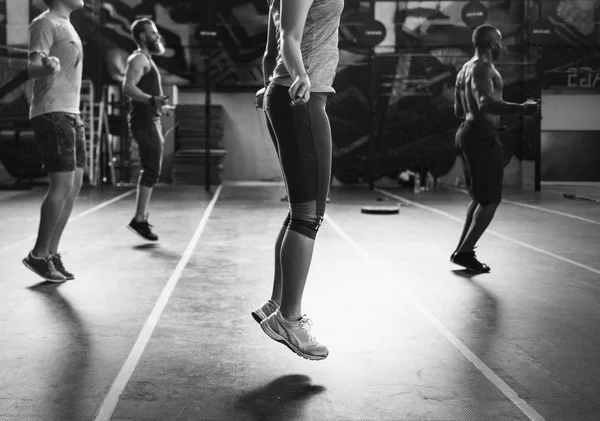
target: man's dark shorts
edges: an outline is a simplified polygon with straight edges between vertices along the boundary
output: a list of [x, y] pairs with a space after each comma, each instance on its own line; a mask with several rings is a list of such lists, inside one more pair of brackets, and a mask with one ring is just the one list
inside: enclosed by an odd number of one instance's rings
[[456, 134], [455, 143], [459, 156], [462, 162], [466, 184], [472, 199], [481, 203], [500, 202], [502, 195], [504, 165], [503, 148], [496, 130], [492, 123], [485, 121], [463, 121]]
[[131, 133], [139, 148], [140, 162], [142, 168], [139, 179], [140, 185], [147, 187], [152, 187], [157, 183], [161, 171], [164, 146], [164, 138], [162, 132], [162, 125], [160, 119], [154, 119], [146, 122], [135, 122], [129, 121], [130, 129]]
[[42, 148], [44, 155], [44, 162], [45, 170], [50, 173], [59, 172], [68, 172], [73, 171], [77, 168], [85, 168], [86, 161], [85, 138], [84, 125], [79, 115], [61, 112], [53, 112], [34, 117], [31, 121], [31, 125], [34, 132], [35, 140]]

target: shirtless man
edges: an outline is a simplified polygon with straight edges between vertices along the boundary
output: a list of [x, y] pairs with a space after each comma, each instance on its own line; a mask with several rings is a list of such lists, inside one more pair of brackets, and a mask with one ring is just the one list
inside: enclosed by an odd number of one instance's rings
[[456, 134], [456, 146], [463, 166], [466, 183], [472, 200], [469, 206], [462, 234], [457, 248], [450, 258], [452, 262], [474, 272], [481, 273], [489, 272], [490, 268], [477, 260], [474, 250], [476, 244], [491, 222], [502, 197], [504, 157], [502, 145], [499, 140], [497, 128], [501, 115], [520, 114], [533, 117], [539, 110], [539, 104], [533, 100], [521, 104], [506, 102], [502, 99], [503, 83], [502, 78], [493, 63], [498, 59], [503, 48], [501, 32], [495, 27], [490, 25], [481, 25], [475, 29], [472, 40], [476, 53], [462, 68], [457, 77], [455, 88], [455, 99], [454, 108], [456, 117], [464, 119]]

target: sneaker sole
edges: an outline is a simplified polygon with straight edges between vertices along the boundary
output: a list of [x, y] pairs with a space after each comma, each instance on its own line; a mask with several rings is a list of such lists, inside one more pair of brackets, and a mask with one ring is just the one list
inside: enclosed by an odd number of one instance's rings
[[315, 356], [303, 353], [292, 344], [288, 342], [285, 338], [273, 331], [267, 323], [260, 323], [262, 330], [272, 339], [286, 346], [293, 352], [299, 356], [305, 359], [312, 361], [317, 361], [325, 359], [329, 354], [329, 353], [325, 356]]
[[55, 283], [63, 283], [67, 281], [67, 279], [61, 280], [56, 280], [48, 278], [43, 276], [39, 273], [32, 267], [27, 263], [25, 259], [23, 259], [22, 262], [24, 265], [26, 267], [34, 273], [43, 279], [48, 282]]
[[461, 264], [453, 261], [451, 260], [452, 263], [456, 264], [456, 265], [464, 268], [468, 271], [479, 274], [488, 273], [492, 270], [491, 269], [483, 270], [478, 270]]
[[156, 242], [159, 240], [157, 239], [155, 240], [146, 238], [134, 229], [128, 225], [126, 227], [132, 232], [141, 238], [147, 241]]

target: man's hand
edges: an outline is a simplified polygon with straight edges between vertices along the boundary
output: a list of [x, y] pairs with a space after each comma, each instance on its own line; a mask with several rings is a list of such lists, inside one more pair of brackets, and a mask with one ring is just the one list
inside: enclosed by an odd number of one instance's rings
[[257, 90], [254, 103], [256, 107], [257, 108], [263, 108], [263, 104], [265, 91], [266, 90], [263, 86], [258, 92]]
[[161, 113], [169, 117], [175, 108], [175, 106], [168, 104], [166, 104], [161, 107]]
[[57, 57], [51, 56], [50, 57], [46, 56], [42, 56], [42, 65], [43, 65], [45, 69], [49, 70], [51, 75], [58, 73], [61, 69], [60, 61]]
[[530, 117], [534, 116], [539, 112], [540, 106], [539, 101], [530, 99], [525, 102], [521, 104], [522, 113], [526, 116]]
[[168, 101], [169, 97], [167, 96], [154, 96], [154, 103], [151, 102], [151, 105], [155, 106], [157, 108], [162, 110], [162, 108], [166, 105], [168, 105]]

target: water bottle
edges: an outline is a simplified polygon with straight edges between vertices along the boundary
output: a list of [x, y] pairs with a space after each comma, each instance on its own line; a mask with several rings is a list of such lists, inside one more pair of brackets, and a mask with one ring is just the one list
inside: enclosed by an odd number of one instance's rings
[[420, 175], [419, 173], [415, 173], [414, 180], [414, 193], [420, 193], [421, 190]]
[[429, 172], [427, 173], [426, 184], [426, 190], [433, 190], [435, 181], [433, 175]]

